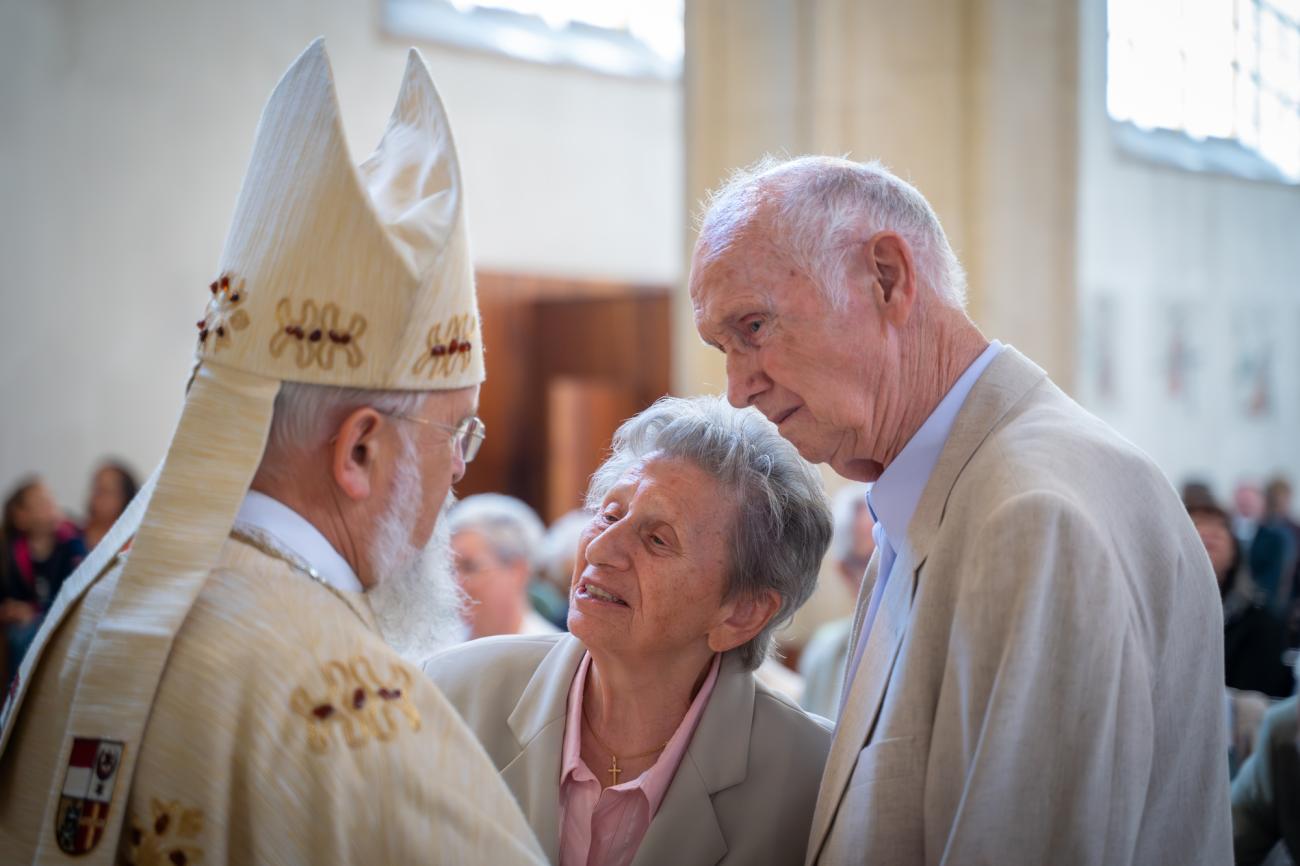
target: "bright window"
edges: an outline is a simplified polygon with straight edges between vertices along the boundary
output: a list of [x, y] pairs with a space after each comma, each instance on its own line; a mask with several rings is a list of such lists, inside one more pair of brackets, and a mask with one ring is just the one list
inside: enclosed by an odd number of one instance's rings
[[[1252, 176], [1300, 182], [1300, 0], [1108, 0], [1108, 110], [1111, 117], [1144, 130], [1173, 131], [1198, 142], [1217, 144], [1226, 164], [1188, 167], [1233, 168], [1232, 162]], [[1254, 157], [1262, 166], [1251, 168], [1242, 155]], [[1235, 156], [1222, 144], [1233, 143], [1241, 153]]]
[[523, 60], [579, 66], [614, 75], [677, 78], [680, 74], [684, 45], [683, 0], [385, 0], [385, 24], [390, 31], [504, 54]]

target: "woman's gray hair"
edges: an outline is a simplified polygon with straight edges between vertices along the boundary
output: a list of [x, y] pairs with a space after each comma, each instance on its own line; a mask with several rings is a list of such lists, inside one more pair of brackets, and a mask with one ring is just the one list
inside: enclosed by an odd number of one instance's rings
[[545, 531], [544, 524], [533, 509], [521, 500], [502, 494], [487, 493], [470, 496], [456, 504], [448, 514], [450, 532], [453, 536], [462, 531], [475, 531], [482, 535], [495, 556], [503, 563], [507, 564], [522, 560], [529, 565], [530, 575], [539, 555]]
[[737, 650], [748, 669], [757, 669], [769, 653], [775, 632], [806, 602], [815, 588], [819, 567], [831, 538], [831, 513], [819, 475], [778, 432], [776, 427], [753, 408], [734, 409], [718, 396], [686, 398], [664, 397], [640, 414], [625, 422], [614, 436], [612, 454], [594, 474], [587, 495], [587, 507], [598, 510], [609, 490], [637, 463], [651, 455], [688, 460], [717, 480], [738, 508], [731, 536], [730, 572], [724, 599], [755, 596], [772, 589], [781, 598], [779, 610], [758, 635]]
[[894, 231], [908, 243], [921, 281], [943, 302], [958, 309], [965, 307], [965, 274], [932, 207], [916, 188], [894, 175], [878, 161], [865, 163], [825, 156], [807, 156], [783, 160], [769, 157], [733, 173], [721, 188], [711, 194], [698, 229], [703, 268], [732, 246], [752, 226], [760, 211], [771, 218], [763, 236], [778, 248], [838, 306], [847, 299], [844, 268], [849, 250], [879, 231]]

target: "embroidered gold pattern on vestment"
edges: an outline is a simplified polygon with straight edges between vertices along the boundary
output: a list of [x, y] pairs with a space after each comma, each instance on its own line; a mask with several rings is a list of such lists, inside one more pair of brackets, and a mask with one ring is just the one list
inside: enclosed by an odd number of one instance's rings
[[427, 367], [430, 378], [451, 375], [454, 369], [462, 373], [470, 364], [472, 344], [469, 338], [476, 334], [478, 326], [477, 316], [473, 314], [460, 314], [431, 326], [427, 336], [427, 348], [414, 363], [413, 372], [418, 375]]
[[314, 364], [326, 370], [333, 369], [335, 352], [343, 352], [349, 367], [358, 368], [365, 358], [359, 341], [366, 330], [367, 320], [359, 314], [352, 314], [346, 328], [340, 326], [341, 312], [339, 306], [331, 302], [320, 305], [310, 299], [302, 301], [300, 315], [294, 316], [292, 299], [286, 297], [278, 301], [276, 315], [279, 327], [271, 339], [270, 350], [273, 357], [279, 358], [286, 348], [293, 343], [296, 351], [295, 361], [298, 367], [305, 368]]
[[316, 752], [326, 752], [330, 747], [333, 729], [338, 728], [349, 747], [356, 748], [365, 744], [373, 737], [382, 741], [391, 740], [398, 732], [399, 724], [395, 710], [406, 717], [412, 731], [421, 730], [421, 718], [409, 695], [411, 676], [406, 668], [397, 664], [391, 665], [388, 677], [381, 682], [367, 658], [355, 657], [346, 662], [331, 659], [321, 667], [327, 693], [318, 700], [302, 687], [296, 688], [290, 698], [292, 710], [308, 721], [308, 744]]
[[151, 814], [147, 821], [141, 821], [138, 815], [132, 814], [128, 825], [125, 829], [122, 848], [125, 862], [134, 866], [192, 866], [203, 863], [203, 850], [197, 843], [203, 831], [203, 812], [196, 808], [185, 808], [175, 801], [165, 803], [155, 798], [151, 798]]
[[245, 298], [245, 281], [241, 278], [236, 281], [230, 273], [225, 273], [209, 285], [212, 296], [207, 307], [204, 318], [197, 323], [199, 331], [199, 342], [206, 347], [211, 336], [211, 349], [215, 353], [231, 344], [233, 332], [246, 328], [252, 322], [247, 312], [240, 308]]

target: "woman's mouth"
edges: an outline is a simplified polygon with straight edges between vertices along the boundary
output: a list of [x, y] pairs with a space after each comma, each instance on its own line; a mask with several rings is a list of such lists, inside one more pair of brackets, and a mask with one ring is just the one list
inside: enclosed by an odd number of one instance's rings
[[624, 607], [628, 607], [627, 603], [621, 598], [613, 593], [591, 583], [583, 582], [579, 584], [577, 592], [578, 597], [592, 600], [604, 603], [620, 605]]

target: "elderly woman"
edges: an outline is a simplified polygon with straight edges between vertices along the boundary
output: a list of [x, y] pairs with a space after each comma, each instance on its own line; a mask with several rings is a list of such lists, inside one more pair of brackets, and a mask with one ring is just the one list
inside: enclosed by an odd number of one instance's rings
[[818, 477], [766, 419], [753, 410], [736, 411], [717, 398], [663, 399], [619, 428], [611, 456], [594, 475], [587, 501], [593, 516], [578, 545], [570, 592], [569, 636], [490, 638], [442, 652], [425, 667], [476, 733], [520, 803], [551, 861], [566, 866], [629, 864], [802, 864], [830, 733], [818, 721], [757, 682], [752, 673], [767, 655], [774, 632], [809, 596], [830, 537], [829, 509]]

